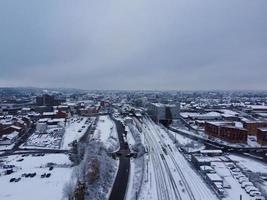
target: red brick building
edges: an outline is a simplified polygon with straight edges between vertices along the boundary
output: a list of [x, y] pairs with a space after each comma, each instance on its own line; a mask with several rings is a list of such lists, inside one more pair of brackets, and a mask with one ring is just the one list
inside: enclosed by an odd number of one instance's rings
[[205, 129], [206, 133], [210, 135], [221, 139], [232, 143], [247, 143], [247, 140], [248, 132], [246, 129], [234, 126], [234, 123], [228, 122], [230, 123], [220, 122], [206, 122], [205, 125]]
[[262, 145], [266, 145], [267, 143], [267, 128], [258, 128], [257, 131], [257, 142]]
[[248, 130], [248, 133], [251, 134], [256, 135], [257, 133], [258, 128], [264, 128], [266, 127], [267, 129], [267, 122], [265, 121], [244, 121], [243, 123], [243, 127]]

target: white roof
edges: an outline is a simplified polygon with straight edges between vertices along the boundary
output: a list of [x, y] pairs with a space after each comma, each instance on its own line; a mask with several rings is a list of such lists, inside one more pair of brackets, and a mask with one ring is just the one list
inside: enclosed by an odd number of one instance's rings
[[200, 153], [205, 154], [209, 153], [207, 154], [215, 153], [213, 154], [218, 154], [222, 153], [222, 150], [200, 150]]
[[249, 105], [248, 107], [252, 109], [266, 109], [267, 111], [267, 106], [263, 105]]
[[10, 140], [11, 140], [15, 137], [17, 137], [19, 133], [16, 131], [13, 132], [7, 135], [3, 135], [2, 138], [6, 138]]
[[267, 131], [267, 127], [263, 127], [265, 128], [257, 128], [261, 131], [266, 132]]
[[213, 170], [215, 170], [213, 168], [207, 165], [202, 165], [204, 166], [200, 166], [200, 169], [204, 171], [210, 170], [208, 171]]
[[214, 173], [209, 173], [205, 174], [207, 175], [209, 179], [213, 182], [222, 182], [223, 180], [218, 174]]
[[13, 125], [10, 127], [18, 130], [21, 130], [21, 127], [20, 127]]
[[43, 115], [53, 115], [57, 113], [54, 112], [44, 112]]

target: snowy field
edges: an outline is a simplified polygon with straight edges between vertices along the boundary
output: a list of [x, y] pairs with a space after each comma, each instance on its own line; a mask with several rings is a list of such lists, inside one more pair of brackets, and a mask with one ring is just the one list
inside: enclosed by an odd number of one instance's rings
[[[138, 157], [133, 159], [133, 157], [130, 162], [131, 162], [129, 178], [129, 184], [127, 188], [127, 200], [134, 200], [140, 197], [140, 192], [142, 188], [142, 184], [145, 178], [145, 174], [144, 170], [145, 164], [145, 156], [142, 156]], [[142, 145], [142, 136], [138, 129], [136, 128], [136, 124], [139, 121], [135, 121], [137, 122], [134, 122], [135, 126], [131, 123], [126, 126], [127, 134], [127, 140], [129, 147], [132, 152], [135, 152], [135, 149], [141, 145]]]
[[70, 148], [69, 145], [71, 143], [75, 140], [77, 140], [83, 136], [92, 122], [95, 118], [79, 117], [74, 117], [69, 120], [66, 125], [65, 132], [64, 137], [63, 135], [62, 149], [68, 149]]
[[117, 131], [116, 126], [112, 119], [110, 119], [110, 117], [106, 115], [102, 116], [100, 116], [98, 121], [96, 129], [94, 135], [94, 137], [98, 139], [103, 142], [107, 150], [112, 151], [118, 150], [119, 146], [118, 134]]
[[[3, 200], [56, 200], [60, 200], [62, 197], [62, 192], [64, 185], [70, 178], [72, 170], [70, 166], [70, 162], [66, 154], [49, 154], [51, 155], [37, 156], [39, 157], [30, 155], [26, 157], [20, 155], [16, 155], [3, 158], [0, 159], [3, 161], [0, 165], [1, 174], [0, 179], [0, 188], [1, 186], [0, 199]], [[13, 169], [15, 172], [9, 175], [3, 175], [3, 172], [7, 169], [3, 169], [4, 165], [14, 165]], [[56, 163], [51, 171], [47, 165], [47, 163]], [[30, 174], [28, 173], [37, 174], [33, 177], [26, 177], [22, 174]], [[18, 182], [9, 182], [13, 178], [20, 179]], [[41, 178], [41, 175], [46, 174], [51, 174], [44, 178]]]

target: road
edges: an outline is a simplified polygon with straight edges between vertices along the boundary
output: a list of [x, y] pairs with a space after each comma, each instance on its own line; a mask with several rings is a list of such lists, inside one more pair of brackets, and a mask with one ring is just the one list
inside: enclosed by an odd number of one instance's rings
[[197, 136], [192, 135], [182, 131], [170, 127], [169, 129], [174, 132], [178, 134], [182, 135], [191, 139], [194, 140], [198, 141], [202, 143], [209, 149], [220, 149], [225, 152], [234, 153], [238, 155], [248, 156], [253, 159], [254, 159], [267, 163], [267, 158], [266, 154], [267, 152], [266, 148], [260, 148], [262, 149], [256, 148], [247, 148], [231, 147], [221, 144], [217, 142], [204, 139], [205, 138], [202, 139]]
[[125, 157], [129, 154], [130, 151], [128, 145], [124, 140], [123, 133], [124, 135], [124, 128], [123, 124], [119, 121], [112, 118], [114, 121], [115, 122], [118, 134], [118, 136], [120, 144], [119, 155], [120, 153], [119, 160], [119, 166], [113, 187], [110, 195], [109, 200], [124, 200], [124, 199], [126, 195], [127, 188], [129, 176], [130, 163], [130, 159], [129, 157]]

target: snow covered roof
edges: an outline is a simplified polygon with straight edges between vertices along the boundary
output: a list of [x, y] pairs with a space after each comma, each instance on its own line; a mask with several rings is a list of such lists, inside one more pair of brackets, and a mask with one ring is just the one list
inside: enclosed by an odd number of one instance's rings
[[16, 131], [13, 132], [7, 135], [3, 135], [2, 138], [5, 139], [11, 140], [16, 137], [17, 137], [19, 133]]
[[30, 108], [26, 107], [28, 108], [25, 107], [21, 109], [24, 111], [30, 111], [32, 109]]
[[173, 104], [169, 104], [155, 103], [151, 103], [151, 105], [153, 105], [157, 107], [175, 107], [177, 106]]
[[17, 130], [21, 130], [21, 127], [20, 127], [13, 125], [10, 127], [13, 128]]
[[200, 153], [205, 154], [219, 154], [223, 153], [222, 150], [200, 150]]
[[57, 113], [54, 112], [44, 112], [43, 114], [44, 116], [49, 115], [53, 115]]
[[56, 122], [65, 122], [65, 119], [63, 118], [57, 118], [53, 119], [50, 119], [47, 121], [51, 123]]
[[48, 118], [42, 118], [44, 119], [39, 119], [38, 122], [46, 122], [50, 119]]
[[202, 165], [204, 166], [200, 166], [200, 169], [203, 171], [210, 171], [215, 170], [213, 168], [207, 165]]
[[265, 105], [249, 105], [248, 107], [254, 110], [267, 110], [267, 106]]
[[239, 113], [236, 112], [228, 109], [222, 109], [220, 110], [223, 114], [223, 116], [237, 116]]
[[181, 116], [185, 118], [187, 117], [198, 118], [216, 118], [221, 117], [221, 114], [217, 112], [200, 113], [195, 112], [183, 112], [185, 113], [180, 113]]
[[218, 174], [214, 173], [208, 173], [206, 174], [209, 179], [213, 182], [223, 182], [223, 180]]
[[267, 127], [263, 127], [265, 128], [258, 128], [259, 130], [263, 132], [267, 132]]

